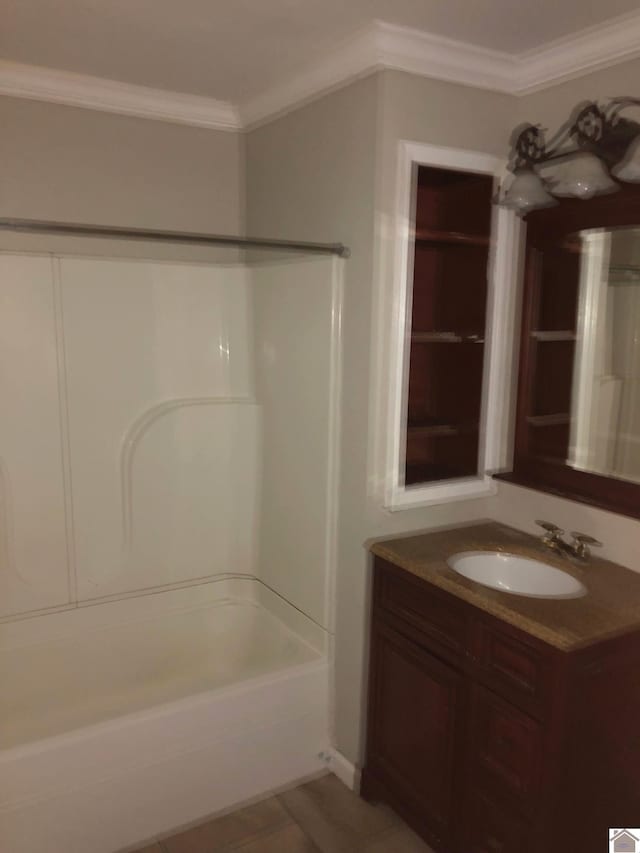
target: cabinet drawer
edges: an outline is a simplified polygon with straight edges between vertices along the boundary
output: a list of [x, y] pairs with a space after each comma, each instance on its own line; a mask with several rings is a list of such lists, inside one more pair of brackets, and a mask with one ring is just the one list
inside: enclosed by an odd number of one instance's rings
[[490, 692], [478, 686], [474, 689], [471, 729], [471, 759], [476, 771], [475, 775], [481, 785], [487, 785], [500, 792], [517, 798], [522, 808], [526, 810], [535, 808], [539, 781], [543, 740], [542, 729], [537, 722]]
[[528, 824], [507, 812], [483, 794], [477, 794], [471, 798], [465, 813], [465, 823], [459, 848], [462, 853], [526, 853], [530, 848], [530, 828]]
[[378, 607], [417, 629], [432, 640], [436, 646], [440, 646], [463, 655], [468, 647], [469, 627], [469, 619], [466, 609], [453, 599], [419, 580], [415, 582], [402, 571], [378, 558], [376, 559], [377, 585], [376, 603]]
[[496, 626], [482, 622], [477, 626], [477, 657], [480, 676], [485, 683], [497, 692], [533, 713], [543, 714], [548, 703], [551, 674], [551, 665], [549, 652], [522, 641]]

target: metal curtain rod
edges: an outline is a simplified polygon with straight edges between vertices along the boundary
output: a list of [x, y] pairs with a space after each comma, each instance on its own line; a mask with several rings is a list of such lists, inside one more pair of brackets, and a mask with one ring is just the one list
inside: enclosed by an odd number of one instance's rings
[[336, 255], [343, 258], [350, 258], [350, 250], [341, 243], [323, 243], [256, 238], [199, 233], [94, 225], [23, 219], [0, 218], [0, 230], [5, 230], [44, 234], [91, 237], [200, 245], [235, 246], [240, 247], [288, 250], [327, 255]]

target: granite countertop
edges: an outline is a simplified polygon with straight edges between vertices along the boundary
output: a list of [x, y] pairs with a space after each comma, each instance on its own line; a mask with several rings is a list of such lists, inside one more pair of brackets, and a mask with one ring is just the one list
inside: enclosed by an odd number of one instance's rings
[[[371, 552], [494, 616], [560, 649], [567, 651], [587, 646], [601, 640], [640, 628], [640, 573], [594, 556], [584, 566], [552, 552], [543, 545], [538, 538], [496, 522], [479, 524], [366, 543]], [[562, 569], [580, 580], [587, 588], [587, 594], [581, 598], [565, 599], [543, 599], [509, 594], [480, 585], [458, 574], [447, 565], [446, 559], [455, 553], [475, 550], [496, 550], [533, 558]]]

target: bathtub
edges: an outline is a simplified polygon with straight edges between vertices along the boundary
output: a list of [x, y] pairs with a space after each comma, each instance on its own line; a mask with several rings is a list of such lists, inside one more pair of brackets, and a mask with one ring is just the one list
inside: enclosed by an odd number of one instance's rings
[[73, 610], [0, 626], [0, 850], [4, 853], [109, 853], [128, 848], [321, 771], [328, 744], [328, 664], [321, 631], [256, 581], [231, 581]]

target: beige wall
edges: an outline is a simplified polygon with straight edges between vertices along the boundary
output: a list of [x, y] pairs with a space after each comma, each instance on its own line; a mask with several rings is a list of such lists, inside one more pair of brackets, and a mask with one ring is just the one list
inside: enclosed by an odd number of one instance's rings
[[343, 332], [344, 338], [341, 440], [343, 450], [341, 459], [336, 611], [337, 633], [337, 717], [339, 747], [352, 759], [358, 756], [358, 721], [362, 671], [364, 602], [366, 579], [365, 553], [362, 544], [367, 534], [363, 521], [366, 499], [367, 437], [370, 325], [372, 292], [375, 197], [375, 168], [378, 92], [378, 77], [371, 76], [253, 131], [247, 135], [247, 229], [254, 235], [343, 242], [351, 248], [352, 256], [345, 264]]
[[[0, 96], [0, 216], [127, 226], [242, 234], [244, 211], [243, 161], [245, 144], [242, 135], [21, 99]], [[29, 240], [14, 234], [0, 234], [0, 247], [21, 249], [38, 247], [112, 254], [113, 247], [98, 241]], [[119, 254], [150, 254], [167, 257], [206, 257], [208, 252], [120, 243]]]
[[[500, 483], [498, 497], [490, 504], [490, 512], [493, 517], [525, 530], [536, 531], [535, 519], [548, 519], [568, 530], [577, 530], [589, 533], [605, 543], [601, 553], [606, 557], [640, 571], [640, 522], [615, 514], [606, 512], [578, 503], [559, 499], [535, 491]], [[526, 121], [548, 128], [549, 137], [566, 120], [575, 105], [586, 100], [602, 100], [619, 95], [638, 95], [638, 82], [640, 78], [640, 60], [633, 60], [593, 73], [518, 99], [516, 106], [514, 125]]]
[[[573, 107], [583, 101], [599, 100], [603, 101], [616, 96], [640, 96], [640, 58], [612, 66], [542, 90], [517, 99], [514, 126], [520, 122], [527, 121], [534, 124], [541, 123], [543, 127], [548, 129], [547, 134], [549, 139], [559, 126], [566, 121]], [[634, 115], [637, 119], [638, 113], [637, 109]]]
[[384, 119], [383, 134], [387, 142], [397, 139], [406, 139], [491, 153], [501, 156], [505, 154], [505, 134], [510, 128], [517, 99], [510, 95], [496, 93], [416, 76], [404, 72], [388, 71], [380, 75], [383, 99]]
[[376, 366], [382, 342], [378, 334], [379, 284], [384, 292], [386, 273], [379, 258], [395, 193], [395, 141], [403, 138], [494, 152], [502, 151], [507, 133], [510, 98], [392, 72], [370, 76], [251, 132], [247, 139], [247, 228], [252, 234], [315, 240], [339, 240], [349, 245], [353, 253], [345, 268], [342, 440], [336, 610], [336, 737], [338, 749], [353, 761], [361, 760], [364, 684], [370, 566], [362, 543], [371, 537], [453, 523], [486, 516], [484, 500], [390, 514], [382, 508], [375, 471], [377, 388], [372, 383], [372, 365]]

